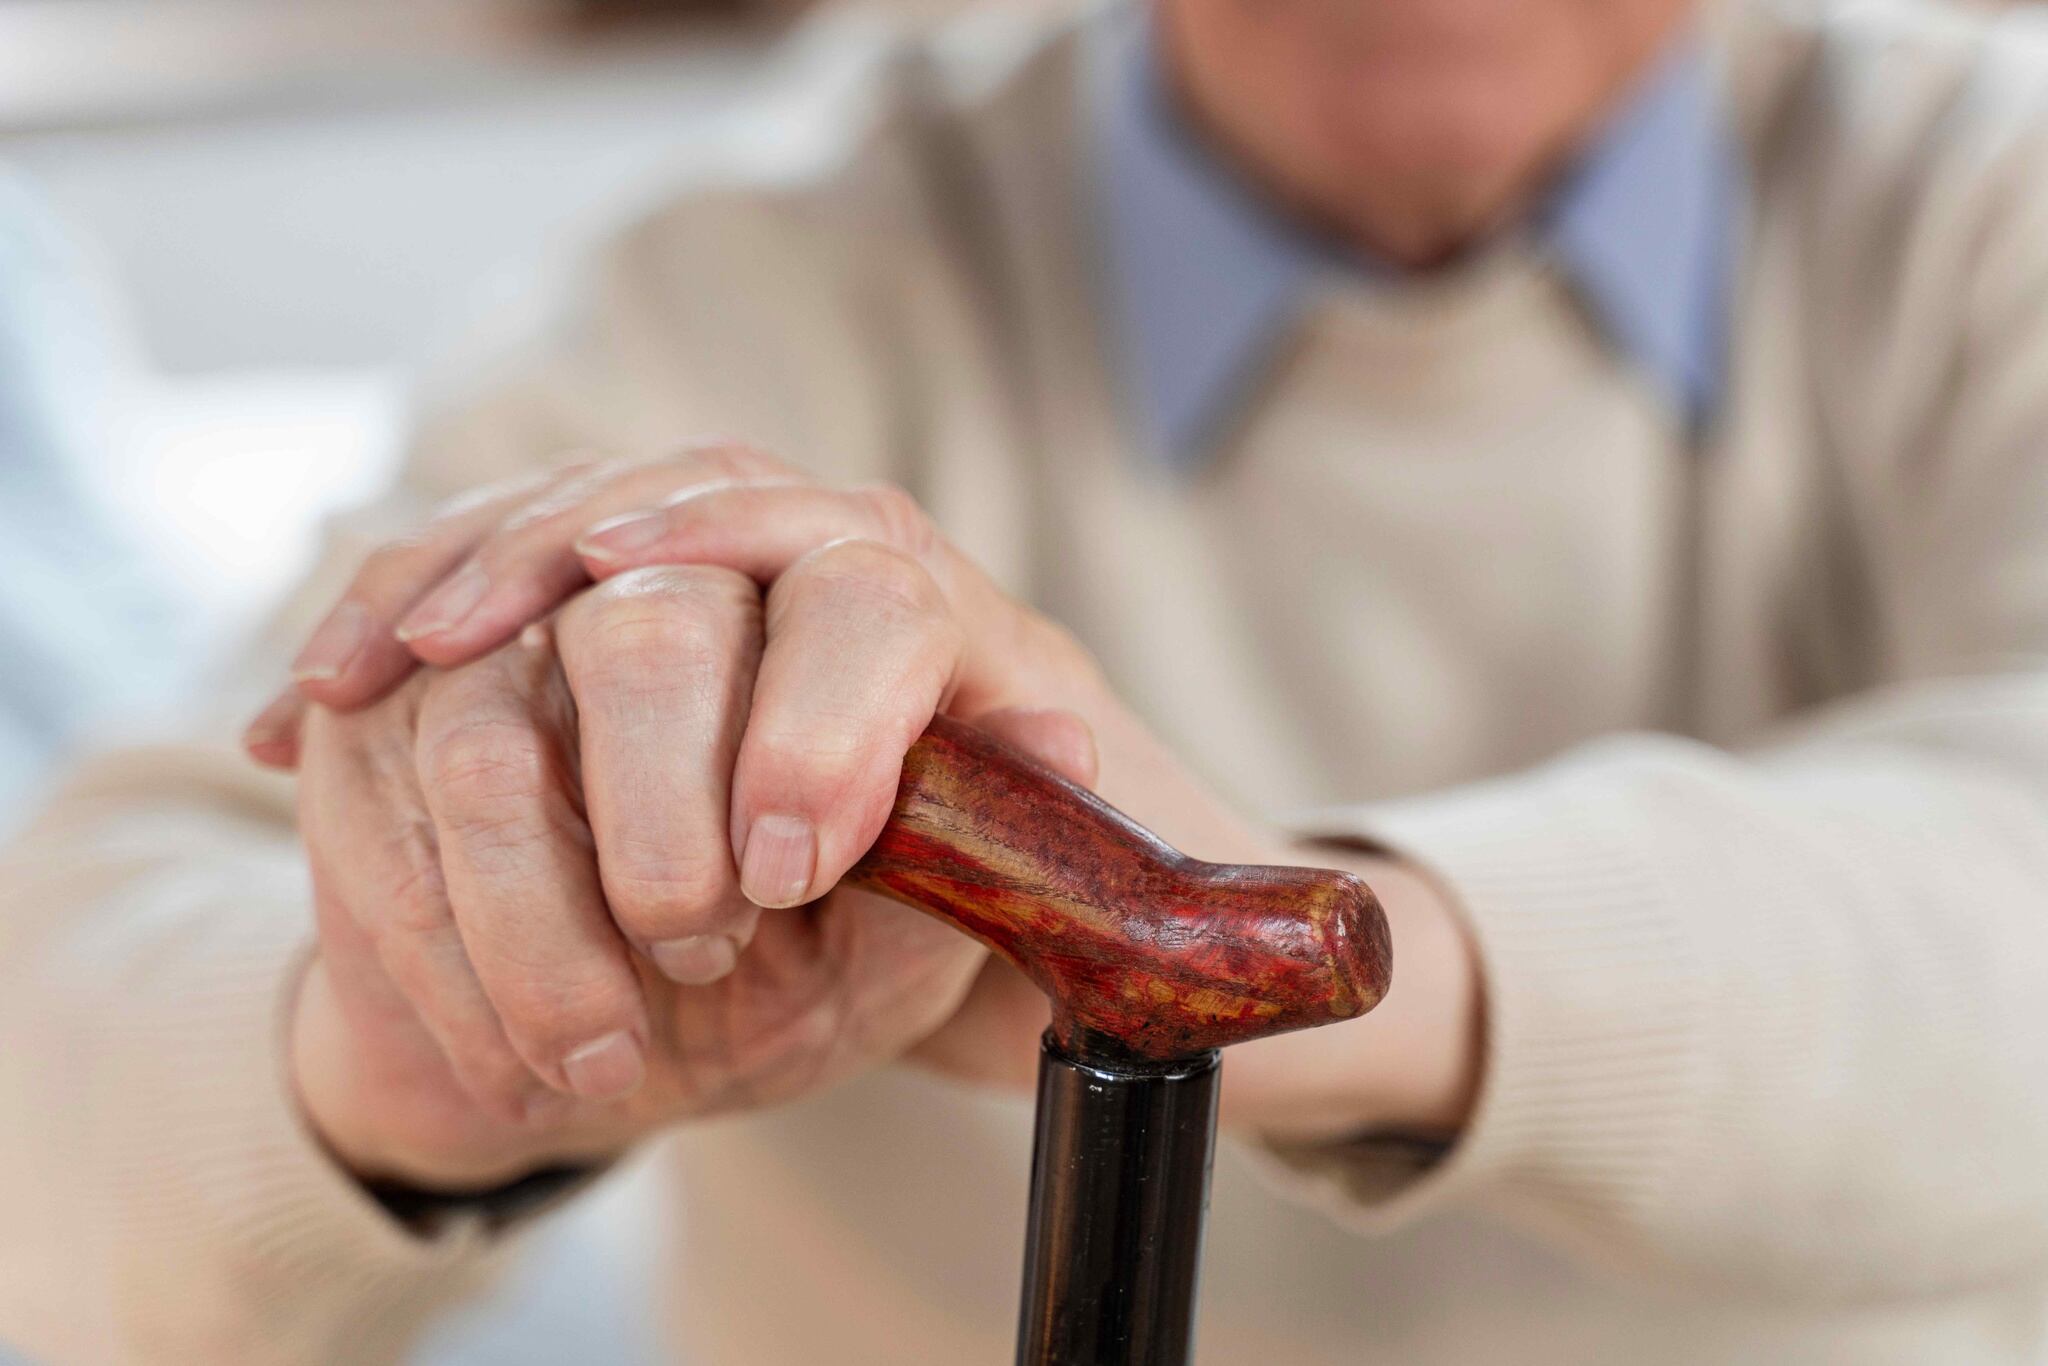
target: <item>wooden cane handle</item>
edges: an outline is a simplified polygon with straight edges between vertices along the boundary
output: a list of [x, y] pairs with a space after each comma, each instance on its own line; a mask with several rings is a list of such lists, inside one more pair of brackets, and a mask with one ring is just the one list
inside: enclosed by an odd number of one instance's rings
[[910, 747], [892, 816], [849, 880], [957, 925], [1021, 968], [1051, 999], [1054, 1037], [1069, 1048], [1109, 1048], [1141, 1058], [1163, 1060], [1357, 1016], [1375, 1006], [1388, 988], [1392, 952], [1384, 915], [1370, 889], [1353, 875], [1319, 869], [1214, 865], [1181, 854], [1091, 794], [970, 726], [941, 717]]

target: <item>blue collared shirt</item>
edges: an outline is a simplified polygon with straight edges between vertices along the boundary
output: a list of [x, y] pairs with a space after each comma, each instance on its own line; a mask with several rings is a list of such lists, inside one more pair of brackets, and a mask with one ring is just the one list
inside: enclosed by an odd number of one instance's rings
[[[1112, 9], [1092, 51], [1089, 84], [1096, 195], [1107, 254], [1111, 336], [1139, 437], [1158, 457], [1183, 470], [1197, 465], [1313, 294], [1319, 279], [1333, 272], [1391, 273], [1359, 252], [1343, 251], [1285, 216], [1218, 159], [1183, 118], [1158, 66], [1146, 4]], [[1743, 182], [1734, 146], [1704, 52], [1691, 40], [1669, 54], [1552, 188], [1525, 227], [1558, 262], [1611, 345], [1638, 365], [1695, 428], [1709, 418], [1721, 397]]]

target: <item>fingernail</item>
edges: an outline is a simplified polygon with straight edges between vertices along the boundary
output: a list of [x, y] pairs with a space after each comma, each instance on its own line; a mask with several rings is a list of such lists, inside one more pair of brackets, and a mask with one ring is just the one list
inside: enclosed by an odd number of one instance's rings
[[750, 901], [764, 907], [785, 907], [800, 904], [808, 891], [816, 863], [816, 836], [810, 821], [798, 816], [770, 814], [758, 817], [752, 825], [742, 856], [741, 888]]
[[337, 678], [360, 651], [367, 634], [369, 619], [367, 610], [359, 603], [348, 601], [337, 606], [322, 623], [293, 662], [290, 675], [299, 682], [319, 682]]
[[407, 613], [395, 630], [395, 637], [403, 642], [453, 629], [465, 620], [490, 589], [489, 577], [480, 566], [472, 563], [465, 566], [455, 575]]
[[671, 980], [682, 985], [704, 985], [717, 981], [731, 972], [737, 961], [739, 946], [731, 936], [719, 934], [679, 937], [651, 944], [649, 952], [659, 969]]
[[644, 1078], [645, 1069], [641, 1046], [629, 1032], [617, 1031], [578, 1047], [564, 1057], [562, 1067], [570, 1087], [578, 1096], [590, 1100], [610, 1100], [626, 1095], [637, 1089]]
[[658, 511], [629, 514], [604, 521], [589, 529], [574, 547], [578, 554], [601, 562], [614, 562], [651, 545], [662, 537], [666, 523], [664, 515]]

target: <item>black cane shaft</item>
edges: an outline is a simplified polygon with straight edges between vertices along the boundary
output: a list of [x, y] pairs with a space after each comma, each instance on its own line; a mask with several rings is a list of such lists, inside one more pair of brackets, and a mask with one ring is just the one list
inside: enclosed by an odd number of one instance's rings
[[1025, 1366], [1182, 1366], [1188, 1362], [1216, 1112], [1217, 1048], [1355, 1017], [1374, 1007], [1387, 990], [1391, 961], [1389, 928], [1371, 889], [1353, 875], [1324, 869], [1211, 865], [1169, 846], [1073, 783], [958, 721], [939, 716], [908, 750], [890, 819], [847, 880], [930, 913], [988, 945], [1046, 993], [1052, 1018], [1042, 1065], [1018, 1361]]
[[1069, 1057], [1048, 1038], [1042, 1052], [1017, 1366], [1184, 1366], [1191, 1360], [1196, 1290], [1214, 1144], [1219, 1063], [1215, 1052], [1171, 1063]]

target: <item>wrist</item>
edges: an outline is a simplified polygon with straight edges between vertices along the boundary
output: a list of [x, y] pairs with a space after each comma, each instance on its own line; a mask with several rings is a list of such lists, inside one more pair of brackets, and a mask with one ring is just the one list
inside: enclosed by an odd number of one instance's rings
[[1372, 888], [1386, 913], [1393, 943], [1394, 974], [1387, 996], [1373, 1011], [1359, 1019], [1247, 1044], [1232, 1050], [1223, 1088], [1224, 1123], [1295, 1142], [1338, 1141], [1367, 1133], [1398, 1133], [1416, 1137], [1451, 1138], [1461, 1131], [1471, 1114], [1481, 1079], [1484, 1031], [1482, 982], [1474, 949], [1451, 894], [1423, 871], [1399, 859], [1339, 847], [1296, 844], [1276, 861], [1339, 867], [1358, 874]]

